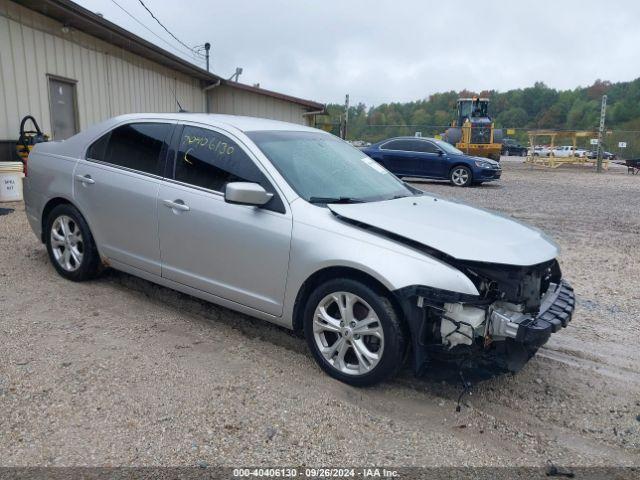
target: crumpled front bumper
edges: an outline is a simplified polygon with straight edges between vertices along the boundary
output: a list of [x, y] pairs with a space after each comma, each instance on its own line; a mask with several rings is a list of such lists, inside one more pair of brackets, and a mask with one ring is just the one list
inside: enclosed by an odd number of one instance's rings
[[[407, 287], [394, 292], [403, 312], [411, 333], [414, 373], [419, 376], [424, 372], [427, 365], [431, 360], [449, 358], [454, 361], [474, 357], [480, 360], [484, 358], [505, 360], [509, 371], [517, 371], [539, 347], [547, 342], [551, 334], [567, 326], [572, 317], [575, 306], [575, 299], [573, 288], [562, 279], [557, 285], [554, 291], [546, 295], [537, 315], [518, 322], [516, 334], [498, 341], [486, 343], [484, 347], [476, 344], [472, 346], [458, 346], [451, 350], [439, 343], [435, 343], [429, 338], [430, 324], [434, 320], [429, 311], [438, 312], [438, 305], [459, 302], [473, 304], [477, 301], [477, 297], [420, 286]], [[512, 369], [511, 364], [518, 366]], [[511, 361], [514, 357], [517, 361]]]
[[546, 297], [537, 316], [521, 323], [519, 325], [515, 339], [516, 342], [535, 345], [542, 345], [547, 341], [551, 334], [556, 332], [561, 328], [565, 328], [572, 317], [575, 306], [575, 296], [572, 288], [566, 281], [562, 280], [554, 292]]

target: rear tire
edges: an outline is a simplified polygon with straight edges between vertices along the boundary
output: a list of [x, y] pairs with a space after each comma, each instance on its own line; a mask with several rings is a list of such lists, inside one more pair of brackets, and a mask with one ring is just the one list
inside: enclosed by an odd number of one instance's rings
[[47, 251], [54, 267], [61, 276], [71, 281], [82, 281], [94, 278], [101, 272], [101, 261], [91, 232], [86, 222], [78, 210], [70, 204], [63, 204], [54, 208], [49, 215], [46, 222], [45, 236]]
[[307, 343], [316, 362], [328, 375], [347, 384], [359, 387], [374, 385], [395, 375], [401, 367], [405, 358], [406, 344], [405, 336], [400, 319], [387, 295], [358, 281], [347, 279], [333, 279], [322, 284], [315, 289], [308, 298], [304, 312], [304, 332]]
[[452, 168], [450, 172], [450, 181], [454, 186], [463, 187], [467, 187], [472, 184], [473, 180], [473, 175], [471, 171], [467, 166], [459, 165]]

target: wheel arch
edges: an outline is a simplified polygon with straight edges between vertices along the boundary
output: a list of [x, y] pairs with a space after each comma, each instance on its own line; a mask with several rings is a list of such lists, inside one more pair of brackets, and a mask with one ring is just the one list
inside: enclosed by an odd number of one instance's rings
[[46, 244], [46, 224], [49, 215], [53, 209], [60, 205], [69, 205], [75, 208], [80, 214], [86, 223], [92, 236], [96, 246], [96, 250], [104, 264], [105, 258], [101, 255], [99, 243], [95, 237], [95, 233], [88, 221], [87, 217], [81, 209], [71, 200], [65, 197], [58, 196], [48, 200], [43, 208], [41, 218], [41, 242]]
[[46, 204], [44, 205], [41, 216], [41, 242], [45, 244], [46, 238], [46, 225], [49, 215], [53, 209], [60, 205], [67, 204], [73, 206], [77, 208], [70, 200], [64, 197], [55, 197], [48, 200]]
[[461, 166], [466, 168], [470, 171], [471, 175], [471, 180], [472, 182], [475, 175], [474, 172], [474, 168], [468, 163], [463, 162], [461, 161], [457, 161], [449, 168], [448, 175], [447, 179], [451, 179], [451, 175], [454, 169]]
[[472, 166], [467, 163], [460, 161], [456, 161], [449, 169], [449, 176], [453, 170], [457, 167], [461, 167], [460, 166], [468, 168], [473, 174], [473, 170]]
[[306, 303], [308, 298], [316, 287], [329, 280], [337, 278], [346, 278], [358, 281], [378, 292], [385, 295], [391, 302], [400, 317], [402, 313], [400, 306], [395, 297], [392, 293], [381, 281], [365, 271], [353, 267], [345, 266], [330, 266], [321, 269], [315, 272], [304, 281], [298, 291], [294, 302], [292, 320], [292, 324], [294, 331], [299, 332], [303, 331], [303, 316]]

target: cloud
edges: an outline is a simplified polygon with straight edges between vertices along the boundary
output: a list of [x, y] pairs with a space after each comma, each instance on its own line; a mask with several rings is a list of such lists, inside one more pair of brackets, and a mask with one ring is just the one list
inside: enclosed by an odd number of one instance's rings
[[[164, 24], [190, 46], [211, 42], [213, 72], [229, 77], [238, 65], [244, 68], [240, 81], [322, 102], [343, 102], [345, 92], [350, 94], [352, 102], [362, 101], [368, 104], [419, 99], [439, 91], [467, 89], [473, 90], [521, 88], [542, 80], [551, 87], [566, 89], [590, 84], [598, 78], [616, 81], [629, 80], [638, 76], [640, 33], [637, 23], [640, 18], [640, 2], [629, 0], [607, 4], [594, 0], [540, 0], [525, 2], [486, 0], [481, 2], [466, 0], [455, 2], [408, 0], [319, 0], [182, 0], [145, 0]], [[108, 0], [78, 0], [80, 4], [162, 47], [166, 47]], [[167, 37], [136, 1], [118, 2], [160, 36]]]

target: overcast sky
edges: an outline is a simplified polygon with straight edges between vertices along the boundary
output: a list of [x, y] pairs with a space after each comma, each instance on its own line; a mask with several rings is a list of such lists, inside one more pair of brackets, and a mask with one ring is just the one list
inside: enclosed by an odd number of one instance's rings
[[[496, 89], [501, 91], [529, 86], [539, 80], [552, 87], [563, 89], [589, 85], [598, 78], [614, 81], [632, 80], [640, 75], [640, 1], [542, 0], [421, 1], [415, 0], [143, 0], [162, 22], [187, 46], [212, 43], [212, 71], [228, 78], [238, 65], [245, 69], [239, 81], [324, 103], [343, 102], [345, 92], [350, 94], [352, 104], [361, 101], [369, 105], [393, 101], [418, 100], [438, 91]], [[75, 0], [80, 4], [161, 47], [177, 53], [125, 13], [111, 0]], [[151, 17], [137, 0], [115, 0], [142, 23], [172, 45], [178, 45]]]

